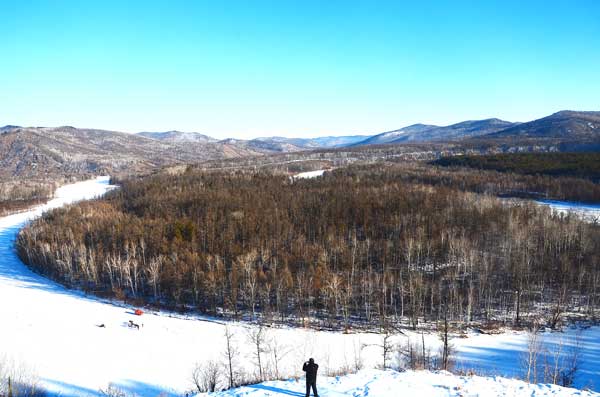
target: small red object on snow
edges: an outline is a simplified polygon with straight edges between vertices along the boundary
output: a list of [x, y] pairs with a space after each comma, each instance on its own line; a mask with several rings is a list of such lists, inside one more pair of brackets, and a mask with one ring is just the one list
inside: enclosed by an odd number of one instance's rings
[[141, 316], [143, 313], [144, 312], [140, 309], [136, 309], [134, 313], [136, 314], [134, 315]]

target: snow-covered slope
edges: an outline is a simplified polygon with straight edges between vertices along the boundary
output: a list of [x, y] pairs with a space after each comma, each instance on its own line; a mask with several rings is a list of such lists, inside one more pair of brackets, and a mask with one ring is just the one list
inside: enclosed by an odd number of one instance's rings
[[179, 143], [194, 142], [204, 143], [211, 142], [215, 142], [218, 140], [211, 137], [200, 133], [194, 132], [185, 132], [173, 130], [172, 131], [160, 132], [141, 132], [136, 134], [145, 137], [162, 141], [175, 142]]
[[[389, 397], [406, 396], [435, 397], [498, 396], [525, 397], [548, 396], [576, 396], [583, 397], [600, 396], [596, 393], [553, 385], [531, 384], [516, 380], [498, 377], [456, 376], [446, 372], [410, 371], [400, 373], [395, 371], [363, 370], [355, 374], [338, 377], [327, 378], [319, 377], [317, 386], [319, 395], [325, 397], [351, 396], [356, 397]], [[292, 396], [303, 397], [305, 392], [305, 384], [303, 379], [298, 380], [272, 381], [243, 387], [222, 392], [201, 394], [197, 396], [226, 397], [259, 397]]]
[[438, 127], [434, 125], [418, 124], [414, 124], [400, 129], [386, 132], [374, 135], [362, 141], [357, 142], [352, 145], [362, 145], [386, 144], [396, 140], [406, 135], [418, 134], [428, 130], [432, 128]]
[[[128, 392], [133, 392], [141, 397], [178, 396], [192, 387], [190, 377], [196, 363], [223, 359], [225, 323], [208, 317], [178, 315], [166, 312], [147, 313], [140, 317], [135, 316], [131, 307], [117, 303], [112, 304], [76, 291], [71, 291], [28, 270], [15, 254], [14, 239], [19, 229], [30, 219], [44, 210], [98, 195], [109, 189], [108, 177], [64, 187], [58, 190], [56, 199], [35, 210], [0, 218], [0, 360], [6, 357], [30, 368], [39, 375], [42, 384], [55, 396], [102, 396], [99, 390], [111, 383]], [[312, 356], [319, 363], [322, 374], [353, 365], [359, 358], [367, 369], [381, 364], [381, 336], [373, 333], [348, 334], [292, 328], [267, 328], [267, 339], [278, 344], [280, 353], [285, 352], [279, 366], [279, 371], [287, 376], [301, 375], [301, 363]], [[457, 367], [512, 376], [519, 375], [519, 361], [527, 346], [527, 339], [524, 333], [508, 332], [498, 335], [471, 334], [464, 338], [454, 338], [452, 342], [457, 350]], [[581, 375], [576, 379], [576, 386], [600, 390], [600, 328], [592, 327], [582, 333]], [[256, 326], [244, 323], [229, 323], [239, 350], [238, 366], [248, 372], [253, 372], [252, 348], [247, 341], [248, 330]], [[576, 332], [570, 329], [566, 334], [554, 333], [545, 336], [552, 351], [559, 343], [572, 346]], [[403, 344], [409, 339], [416, 343], [421, 341], [421, 333], [406, 331], [394, 338], [394, 343]], [[439, 347], [439, 338], [434, 334], [425, 334], [426, 345], [435, 353]], [[128, 328], [128, 320], [141, 324], [141, 330]], [[266, 355], [267, 366], [273, 358], [271, 354]], [[301, 395], [295, 392], [286, 395]]]

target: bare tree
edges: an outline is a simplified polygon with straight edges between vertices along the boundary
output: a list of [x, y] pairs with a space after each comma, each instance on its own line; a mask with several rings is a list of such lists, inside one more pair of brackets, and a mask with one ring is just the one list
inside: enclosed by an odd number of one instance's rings
[[431, 355], [430, 350], [425, 348], [424, 337], [422, 333], [422, 339], [421, 343], [418, 342], [412, 343], [409, 337], [403, 347], [398, 347], [398, 365], [400, 368], [419, 369], [430, 369]]
[[201, 364], [197, 364], [193, 370], [192, 375], [192, 381], [197, 390], [201, 393], [206, 392], [212, 392], [216, 391], [219, 384], [219, 364], [215, 361], [211, 360]]
[[255, 262], [258, 256], [257, 252], [254, 250], [244, 255], [240, 255], [237, 259], [241, 269], [243, 269], [245, 282], [244, 283], [244, 295], [247, 300], [252, 312], [252, 319], [256, 318], [256, 302], [258, 291], [258, 277]]
[[451, 370], [451, 358], [453, 347], [449, 341], [449, 325], [447, 315], [447, 310], [445, 307], [443, 321], [441, 329], [438, 331], [441, 342], [442, 340], [440, 369], [445, 370]]
[[397, 350], [396, 346], [393, 342], [393, 338], [395, 335], [395, 328], [386, 322], [382, 325], [380, 336], [381, 336], [381, 343], [371, 344], [367, 344], [362, 347], [366, 347], [373, 346], [381, 349], [382, 357], [382, 368], [385, 369], [389, 368], [390, 357], [393, 352]]
[[383, 369], [387, 369], [389, 362], [390, 358], [390, 354], [395, 350], [394, 345], [392, 339], [394, 335], [392, 329], [389, 327], [385, 327], [382, 336], [382, 341], [380, 346], [382, 350]]
[[148, 276], [148, 281], [152, 284], [153, 290], [154, 300], [157, 301], [159, 292], [158, 289], [159, 280], [160, 280], [161, 269], [164, 262], [164, 256], [160, 255], [151, 259], [149, 263], [147, 268]]
[[236, 347], [233, 333], [228, 325], [226, 325], [224, 334], [225, 338], [225, 350], [224, 354], [226, 359], [226, 364], [228, 372], [228, 380], [229, 388], [233, 388], [235, 384], [234, 373], [234, 367], [236, 364], [236, 358], [238, 351]]
[[40, 386], [38, 377], [35, 373], [22, 363], [16, 362], [5, 357], [0, 357], [0, 396], [12, 396], [35, 397], [46, 395]]
[[290, 353], [292, 349], [287, 345], [283, 344], [278, 338], [273, 338], [271, 341], [269, 349], [268, 349], [271, 353], [273, 362], [273, 366], [275, 378], [280, 379], [281, 375], [280, 370], [280, 363], [283, 358]]
[[264, 380], [263, 355], [268, 352], [267, 346], [268, 344], [268, 335], [266, 330], [263, 324], [259, 323], [258, 326], [252, 326], [248, 329], [247, 333], [247, 337], [248, 341], [253, 347], [253, 358], [258, 370], [258, 374], [260, 381]]
[[542, 345], [540, 339], [540, 328], [538, 323], [534, 323], [533, 327], [528, 331], [527, 340], [527, 350], [522, 358], [522, 365], [525, 371], [524, 380], [530, 383], [537, 383], [538, 373], [538, 361], [542, 351]]
[[353, 365], [354, 369], [356, 372], [362, 369], [363, 367], [362, 351], [362, 347], [359, 340], [356, 344], [355, 342], [353, 346], [354, 352], [354, 360]]
[[567, 387], [572, 387], [573, 383], [581, 365], [581, 350], [582, 348], [581, 331], [577, 331], [575, 344], [571, 347], [563, 358], [562, 363], [562, 368], [559, 381], [560, 381], [560, 385]]
[[107, 397], [128, 397], [128, 394], [123, 390], [112, 384], [110, 384], [104, 389], [100, 389], [99, 391], [102, 396]]

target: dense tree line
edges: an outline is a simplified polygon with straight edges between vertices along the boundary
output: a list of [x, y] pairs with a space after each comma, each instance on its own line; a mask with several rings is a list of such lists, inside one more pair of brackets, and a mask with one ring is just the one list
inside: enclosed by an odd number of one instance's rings
[[52, 211], [21, 231], [16, 245], [21, 258], [35, 270], [70, 286], [123, 298], [138, 299], [175, 308], [189, 308], [212, 314], [232, 316], [260, 316], [305, 324], [311, 320], [327, 326], [343, 327], [359, 323], [373, 324], [385, 318], [403, 320], [415, 327], [422, 322], [440, 321], [445, 315], [451, 321], [507, 321], [518, 325], [541, 313], [550, 325], [556, 325], [567, 311], [594, 317], [600, 300], [600, 226], [552, 214], [549, 209], [525, 203], [507, 204], [491, 196], [471, 193], [451, 179], [445, 184], [418, 180], [402, 165], [342, 168], [313, 180], [299, 180], [262, 173], [204, 173], [191, 169], [180, 175], [161, 175], [120, 181], [122, 187], [103, 198]]
[[443, 186], [466, 191], [503, 197], [512, 197], [565, 200], [593, 203], [600, 203], [600, 184], [588, 179], [568, 177], [556, 177], [548, 175], [528, 175], [516, 173], [453, 167], [448, 168], [440, 166], [433, 167], [425, 164], [405, 163], [399, 163], [403, 170], [398, 177], [408, 183], [422, 183], [435, 186]]
[[456, 166], [516, 173], [533, 175], [540, 174], [556, 176], [565, 176], [586, 178], [596, 182], [600, 182], [600, 153], [506, 153], [500, 154], [477, 156], [473, 155], [446, 157], [433, 161], [433, 164], [444, 166]]
[[0, 217], [18, 211], [26, 209], [46, 201], [51, 198], [58, 184], [57, 182], [49, 182], [34, 180], [28, 181], [11, 179], [10, 181], [4, 181], [0, 180]]

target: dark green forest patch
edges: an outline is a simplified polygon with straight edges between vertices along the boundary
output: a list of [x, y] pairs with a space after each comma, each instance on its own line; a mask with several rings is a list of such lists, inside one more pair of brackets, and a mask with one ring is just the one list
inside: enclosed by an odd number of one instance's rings
[[513, 154], [502, 154], [479, 156], [472, 155], [462, 156], [446, 157], [433, 161], [432, 164], [447, 167], [466, 167], [485, 170], [494, 170], [502, 172], [510, 172], [529, 175], [543, 175], [576, 177], [589, 179], [596, 182], [600, 182], [600, 153], [515, 153]]

